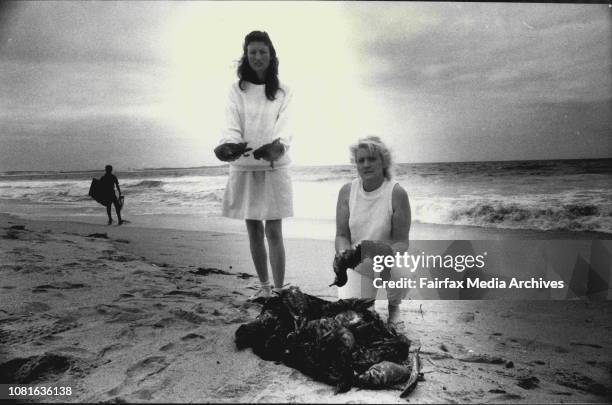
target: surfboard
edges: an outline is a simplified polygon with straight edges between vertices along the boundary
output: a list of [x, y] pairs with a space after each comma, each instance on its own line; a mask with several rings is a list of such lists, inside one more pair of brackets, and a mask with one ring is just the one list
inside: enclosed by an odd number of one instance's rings
[[96, 201], [102, 205], [106, 206], [110, 199], [108, 193], [103, 190], [100, 180], [96, 178], [93, 178], [90, 187], [88, 195], [92, 197]]

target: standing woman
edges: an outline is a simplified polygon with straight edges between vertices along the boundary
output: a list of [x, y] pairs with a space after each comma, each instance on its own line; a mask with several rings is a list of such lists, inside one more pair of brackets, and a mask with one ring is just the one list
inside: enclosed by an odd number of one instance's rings
[[[411, 214], [407, 192], [400, 184], [392, 180], [392, 161], [389, 149], [378, 137], [372, 136], [361, 139], [350, 147], [351, 161], [356, 165], [358, 177], [341, 188], [337, 201], [336, 216], [335, 261], [339, 260], [356, 245], [360, 245], [361, 261], [354, 269], [349, 269], [347, 284], [338, 288], [339, 298], [376, 298], [377, 290], [373, 283], [375, 277], [398, 279], [401, 275], [398, 268], [384, 270], [381, 274], [374, 273], [372, 257], [379, 255], [383, 256], [407, 253], [409, 245], [409, 232], [411, 224]], [[399, 305], [408, 291], [404, 288], [387, 288], [388, 308], [388, 323], [399, 327], [400, 319]]]
[[238, 82], [232, 85], [226, 110], [226, 124], [220, 144], [214, 151], [219, 160], [230, 162], [229, 176], [223, 200], [223, 216], [245, 220], [249, 238], [251, 255], [262, 287], [250, 299], [271, 296], [271, 287], [268, 272], [268, 254], [265, 243], [267, 239], [274, 286], [277, 290], [283, 287], [285, 272], [285, 252], [282, 233], [282, 219], [293, 216], [292, 186], [288, 168], [291, 161], [287, 153], [292, 136], [289, 126], [289, 116], [292, 92], [278, 80], [278, 61], [275, 49], [267, 33], [254, 30], [245, 37], [242, 56], [237, 70]]

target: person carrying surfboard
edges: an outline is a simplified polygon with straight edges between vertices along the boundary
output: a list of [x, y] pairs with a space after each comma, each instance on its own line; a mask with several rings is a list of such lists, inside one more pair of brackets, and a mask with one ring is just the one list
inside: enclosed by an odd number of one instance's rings
[[108, 218], [108, 225], [111, 225], [113, 221], [111, 214], [111, 204], [114, 205], [118, 220], [118, 225], [124, 224], [121, 216], [121, 206], [117, 197], [114, 190], [115, 185], [119, 194], [119, 198], [121, 198], [121, 192], [118, 180], [116, 176], [112, 173], [112, 169], [113, 169], [111, 165], [105, 165], [105, 173], [100, 179], [101, 187], [104, 192], [108, 197], [107, 200], [106, 207]]

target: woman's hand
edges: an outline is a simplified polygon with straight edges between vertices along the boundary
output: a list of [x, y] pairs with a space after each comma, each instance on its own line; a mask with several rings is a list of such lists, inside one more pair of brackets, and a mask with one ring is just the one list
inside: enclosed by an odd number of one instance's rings
[[362, 254], [359, 245], [352, 249], [352, 248], [341, 251], [336, 254], [333, 261], [333, 269], [336, 276], [334, 282], [330, 286], [337, 285], [335, 286], [341, 287], [345, 285], [348, 279], [347, 272], [347, 268], [355, 268], [362, 260]]
[[270, 143], [263, 145], [257, 149], [253, 153], [253, 157], [258, 160], [261, 159], [271, 162], [273, 162], [279, 159], [284, 155], [285, 151], [285, 146], [281, 143], [279, 138]]
[[242, 156], [248, 156], [247, 152], [252, 150], [252, 148], [246, 148], [247, 142], [243, 142], [241, 143], [225, 143], [218, 146], [213, 150], [217, 158], [222, 161], [227, 162], [235, 161]]

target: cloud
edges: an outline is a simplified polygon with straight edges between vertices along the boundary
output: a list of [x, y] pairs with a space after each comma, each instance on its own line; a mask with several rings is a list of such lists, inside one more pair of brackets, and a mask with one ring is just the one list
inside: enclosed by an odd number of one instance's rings
[[264, 28], [271, 32], [281, 59], [281, 77], [293, 87], [302, 132], [294, 141], [294, 162], [302, 164], [346, 163], [346, 148], [356, 137], [371, 133], [383, 136], [396, 149], [399, 161], [413, 162], [426, 161], [580, 157], [610, 155], [612, 68], [611, 22], [607, 5], [531, 4], [524, 3], [382, 2], [16, 2], [0, 6], [0, 117], [1, 163], [9, 168], [80, 169], [102, 164], [108, 155], [117, 157], [118, 166], [180, 166], [218, 163], [210, 152], [216, 141], [225, 94], [236, 73], [231, 63], [239, 56], [241, 42], [247, 29]]
[[206, 151], [199, 149], [192, 139], [183, 137], [171, 126], [165, 125], [156, 119], [130, 116], [112, 115], [92, 117], [74, 117], [70, 120], [50, 118], [33, 121], [15, 119], [2, 121], [4, 130], [0, 135], [0, 142], [3, 146], [0, 152], [0, 171], [13, 170], [29, 170], [34, 168], [38, 170], [80, 170], [100, 168], [109, 162], [120, 169], [168, 166], [195, 166], [200, 164]]
[[127, 112], [145, 106], [163, 104], [165, 96], [168, 92], [164, 78], [169, 74], [164, 67], [136, 64], [118, 61], [101, 63], [48, 61], [42, 62], [22, 62], [8, 61], [0, 63], [0, 88], [5, 107], [0, 113], [0, 117], [24, 118], [34, 120], [52, 115], [69, 119], [73, 116], [86, 115], [103, 115], [118, 111]]
[[6, 23], [0, 45], [0, 49], [5, 59], [28, 61], [107, 61], [146, 62], [163, 63], [168, 49], [163, 36], [165, 25], [177, 8], [172, 2], [70, 2], [38, 1], [36, 2], [18, 2], [4, 12]]
[[[435, 95], [460, 96], [471, 94], [509, 102], [530, 101], [535, 97], [542, 101], [587, 100], [601, 100], [607, 98], [612, 88], [612, 52], [610, 46], [611, 26], [607, 8], [603, 5], [507, 4], [402, 3], [383, 9], [373, 2], [353, 11], [355, 36], [364, 56], [363, 62], [371, 66], [364, 81], [375, 87]], [[390, 24], [385, 28], [367, 31], [367, 26], [373, 21], [388, 21], [389, 18], [405, 23]]]

